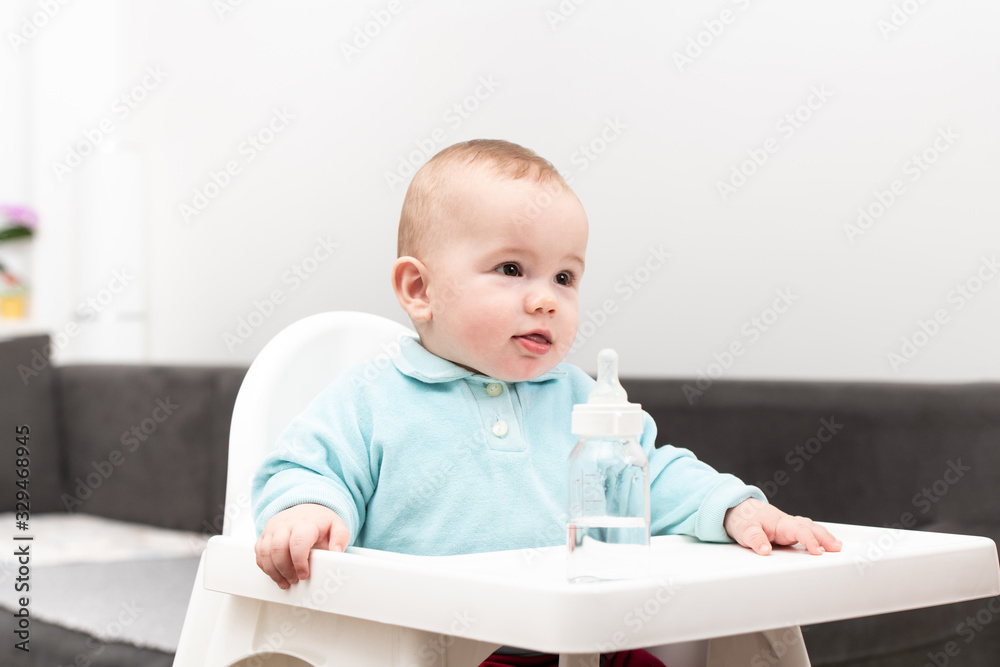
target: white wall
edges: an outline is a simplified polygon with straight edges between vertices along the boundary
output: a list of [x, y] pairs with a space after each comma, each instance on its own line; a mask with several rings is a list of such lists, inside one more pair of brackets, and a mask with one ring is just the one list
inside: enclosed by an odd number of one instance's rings
[[[27, 141], [28, 107], [24, 102], [30, 93], [27, 60], [27, 54], [20, 53], [4, 39], [4, 48], [0, 48], [0, 85], [5, 92], [5, 103], [0, 104], [0, 127], [5, 128], [1, 136], [4, 159], [0, 161], [0, 202], [9, 203], [26, 201], [29, 189], [27, 164], [29, 159], [29, 149]], [[5, 2], [0, 8], [0, 26], [13, 26], [28, 7], [26, 2]]]
[[[919, 4], [912, 0], [850, 0], [830, 5], [783, 0], [723, 2], [507, 3], [413, 2], [363, 2], [240, 2], [220, 15], [227, 1], [183, 0], [169, 3], [96, 1], [69, 5], [32, 45], [43, 65], [36, 67], [33, 190], [47, 226], [79, 227], [72, 190], [84, 182], [82, 168], [56, 188], [50, 162], [152, 71], [159, 77], [115, 128], [110, 146], [135, 157], [137, 178], [125, 188], [137, 207], [135, 250], [110, 253], [143, 258], [140, 300], [129, 307], [145, 325], [143, 356], [157, 362], [245, 363], [286, 324], [316, 311], [357, 308], [404, 320], [387, 283], [405, 184], [391, 189], [384, 176], [422, 142], [437, 148], [476, 136], [511, 139], [537, 150], [569, 176], [591, 219], [591, 240], [583, 286], [581, 346], [569, 359], [591, 370], [601, 347], [617, 347], [628, 375], [755, 377], [902, 380], [1000, 380], [996, 342], [1000, 280], [986, 281], [971, 300], [960, 301], [954, 287], [995, 271], [981, 266], [1000, 251], [998, 35], [999, 5], [988, 0]], [[55, 259], [46, 275], [65, 284], [48, 323], [58, 328], [77, 304], [79, 287]], [[850, 240], [844, 228], [898, 179], [897, 193], [884, 214]], [[724, 200], [716, 185], [748, 158], [770, 148], [766, 162]], [[349, 63], [342, 50], [376, 15], [392, 19]], [[321, 237], [338, 247], [304, 282], [289, 273], [319, 251]], [[755, 326], [782, 291], [793, 295], [792, 305], [769, 325]], [[449, 110], [478, 91], [483, 98], [460, 124]], [[216, 196], [186, 222], [181, 207], [206, 190]], [[915, 356], [894, 368], [888, 357], [916, 335]], [[240, 321], [268, 311], [244, 341], [234, 344]], [[281, 130], [259, 151], [246, 141], [272, 124]], [[63, 353], [68, 360], [94, 356], [80, 336]], [[70, 235], [49, 257], [80, 261]], [[710, 367], [735, 343], [743, 350], [726, 369]], [[675, 55], [700, 38], [705, 46], [679, 67]], [[581, 145], [602, 149], [601, 134], [613, 139], [592, 162], [583, 157]], [[913, 171], [912, 155], [938, 158], [924, 171]], [[929, 337], [919, 327], [937, 313], [943, 321]], [[796, 128], [781, 119], [797, 111], [803, 119]], [[650, 248], [671, 255], [661, 268]], [[93, 29], [106, 40], [95, 56]], [[552, 27], [560, 7], [573, 13]], [[272, 294], [281, 297], [276, 306], [259, 305]], [[240, 173], [221, 177], [230, 162]], [[882, 34], [892, 18], [900, 29]], [[498, 82], [488, 94], [482, 79]]]
[[[3, 101], [0, 105], [0, 196], [0, 204], [27, 204], [31, 190], [27, 166], [30, 154], [30, 146], [27, 129], [31, 120], [28, 114], [29, 106], [23, 102], [30, 96], [30, 80], [27, 57], [5, 43], [0, 50], [0, 90], [4, 91]], [[29, 241], [20, 241], [0, 245], [0, 264], [20, 280], [24, 281], [32, 269], [35, 244]], [[22, 13], [27, 5], [19, 0], [0, 4], [0, 27], [12, 24]], [[0, 337], [5, 333], [4, 320], [0, 319]]]
[[[25, 323], [0, 322], [0, 334], [49, 331], [57, 343], [54, 355], [61, 360], [132, 361], [148, 358], [145, 282], [145, 237], [149, 227], [141, 199], [141, 172], [137, 151], [127, 144], [128, 119], [115, 111], [130, 75], [134, 74], [124, 50], [127, 27], [123, 0], [97, 0], [84, 4], [63, 1], [33, 2], [20, 0], [5, 6], [0, 19], [5, 39], [5, 75], [25, 81], [6, 101], [17, 102], [21, 121], [3, 125], [4, 139], [20, 144], [23, 157], [6, 168], [18, 171], [19, 187], [0, 190], [2, 200], [31, 204], [38, 212], [40, 220], [36, 236], [31, 240], [30, 319]], [[119, 275], [130, 277], [123, 284]]]

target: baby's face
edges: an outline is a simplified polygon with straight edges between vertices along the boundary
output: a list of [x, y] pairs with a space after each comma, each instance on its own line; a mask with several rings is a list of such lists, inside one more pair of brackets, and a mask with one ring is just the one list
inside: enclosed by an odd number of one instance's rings
[[432, 317], [421, 330], [422, 344], [437, 355], [492, 378], [511, 382], [532, 379], [552, 369], [564, 358], [576, 336], [578, 321], [578, 291], [584, 268], [589, 223], [582, 207], [571, 191], [553, 184], [544, 187], [527, 179], [509, 180], [482, 177], [465, 179], [458, 189], [460, 193], [450, 211], [445, 243], [430, 252], [425, 261], [429, 276], [427, 287]]

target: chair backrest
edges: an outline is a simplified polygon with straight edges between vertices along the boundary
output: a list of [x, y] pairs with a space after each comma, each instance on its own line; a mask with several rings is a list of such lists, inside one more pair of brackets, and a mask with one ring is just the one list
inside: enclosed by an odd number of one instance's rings
[[255, 539], [250, 497], [252, 476], [263, 458], [273, 449], [278, 435], [333, 379], [349, 367], [369, 361], [388, 364], [390, 356], [403, 336], [416, 337], [415, 333], [407, 327], [382, 317], [364, 313], [343, 311], [318, 314], [300, 320], [287, 327], [266, 344], [251, 365], [237, 395], [230, 429], [226, 499], [223, 534], [251, 541]]

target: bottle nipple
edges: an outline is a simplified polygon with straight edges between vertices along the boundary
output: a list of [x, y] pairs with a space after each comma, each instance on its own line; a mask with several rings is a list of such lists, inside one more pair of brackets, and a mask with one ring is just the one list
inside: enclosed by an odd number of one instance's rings
[[624, 404], [628, 403], [627, 393], [619, 382], [618, 373], [618, 354], [612, 349], [603, 349], [598, 356], [598, 376], [595, 385], [589, 395], [588, 404]]
[[596, 382], [589, 394], [587, 402], [574, 405], [571, 420], [571, 430], [573, 434], [597, 437], [615, 437], [634, 436], [643, 432], [643, 414], [639, 404], [629, 402], [627, 393], [620, 383], [618, 376], [618, 354], [612, 349], [603, 349], [598, 356], [598, 373]]

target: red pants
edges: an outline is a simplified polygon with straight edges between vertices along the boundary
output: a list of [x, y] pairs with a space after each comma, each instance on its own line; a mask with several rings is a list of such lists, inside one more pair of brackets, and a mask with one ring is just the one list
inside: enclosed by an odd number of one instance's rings
[[[499, 655], [493, 654], [479, 667], [506, 667], [510, 666], [525, 667], [557, 667], [559, 660], [558, 655], [528, 656], [517, 656]], [[633, 650], [606, 655], [606, 661], [602, 659], [602, 667], [665, 667], [661, 661], [644, 650]]]

